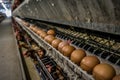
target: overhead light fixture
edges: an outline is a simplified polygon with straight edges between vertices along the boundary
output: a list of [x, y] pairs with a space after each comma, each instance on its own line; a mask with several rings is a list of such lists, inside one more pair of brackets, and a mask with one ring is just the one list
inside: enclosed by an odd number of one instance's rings
[[12, 15], [11, 12], [11, 11], [12, 10], [8, 9], [7, 8], [3, 2], [1, 3], [3, 7], [5, 10], [6, 16], [9, 17]]
[[4, 1], [0, 0], [0, 4], [1, 3]]
[[5, 10], [8, 10], [3, 2], [1, 3]]

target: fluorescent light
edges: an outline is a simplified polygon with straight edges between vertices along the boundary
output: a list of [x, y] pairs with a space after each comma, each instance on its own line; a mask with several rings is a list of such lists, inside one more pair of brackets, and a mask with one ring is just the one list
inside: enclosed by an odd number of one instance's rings
[[4, 3], [1, 3], [5, 10], [8, 10], [5, 5]]
[[0, 4], [1, 3], [4, 1], [0, 0]]
[[3, 3], [1, 3], [5, 10], [5, 13], [7, 17], [9, 17], [13, 14], [11, 14], [11, 10], [7, 9], [7, 8], [3, 2], [0, 0], [0, 2], [1, 2]]

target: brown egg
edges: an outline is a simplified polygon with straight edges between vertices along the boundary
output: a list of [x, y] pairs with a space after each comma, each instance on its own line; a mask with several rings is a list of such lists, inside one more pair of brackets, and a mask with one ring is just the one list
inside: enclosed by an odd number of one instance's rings
[[41, 30], [38, 30], [37, 32], [38, 36], [41, 32]]
[[41, 35], [42, 32], [45, 32], [47, 34], [45, 31], [41, 30], [40, 30], [36, 33], [39, 35]]
[[114, 76], [112, 80], [120, 80], [120, 74], [118, 75], [116, 75], [115, 78]]
[[71, 53], [76, 49], [74, 47], [70, 45], [67, 45], [62, 48], [62, 52], [64, 56], [70, 57]]
[[35, 32], [36, 33], [38, 29], [37, 28], [35, 25], [33, 28], [34, 33]]
[[65, 41], [61, 42], [60, 42], [58, 46], [58, 50], [61, 52], [62, 52], [62, 48], [67, 45], [69, 45], [69, 43]]
[[43, 39], [46, 41], [50, 44], [52, 43], [52, 41], [56, 38], [52, 35], [48, 35]]
[[40, 38], [45, 38], [47, 35], [48, 34], [44, 31], [42, 31], [40, 35], [42, 37]]
[[38, 31], [37, 31], [38, 36], [39, 35], [43, 32], [40, 28]]
[[33, 28], [33, 26], [31, 24], [29, 28], [32, 30]]
[[36, 34], [39, 30], [39, 28], [37, 27], [35, 27], [34, 31]]
[[35, 31], [35, 27], [33, 27], [32, 30]]
[[29, 25], [29, 23], [28, 22], [22, 21], [23, 24], [28, 27]]
[[51, 45], [55, 48], [57, 48], [59, 44], [62, 40], [58, 39], [55, 39], [53, 40]]
[[101, 63], [101, 64], [96, 65], [94, 69], [93, 70], [93, 76], [95, 79], [96, 80], [112, 80], [113, 78], [116, 74], [115, 69], [110, 65], [105, 63]]
[[99, 59], [95, 56], [87, 56], [83, 58], [80, 64], [80, 66], [81, 68], [89, 73], [91, 73], [93, 69], [96, 65], [100, 63]]
[[51, 29], [47, 31], [47, 34], [50, 35], [55, 35], [55, 31]]
[[32, 31], [33, 31], [35, 27], [36, 26], [32, 25], [30, 26]]
[[71, 61], [79, 65], [81, 61], [86, 55], [85, 51], [81, 49], [77, 49], [73, 51], [70, 57]]
[[32, 27], [30, 27], [28, 28], [32, 30]]
[[28, 27], [31, 25], [27, 22], [24, 22], [24, 25]]

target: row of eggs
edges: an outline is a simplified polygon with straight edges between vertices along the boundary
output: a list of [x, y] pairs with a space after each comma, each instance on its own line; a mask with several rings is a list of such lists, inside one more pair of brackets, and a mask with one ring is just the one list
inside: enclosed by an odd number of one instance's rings
[[100, 60], [95, 56], [89, 56], [89, 55], [87, 56], [85, 51], [81, 49], [77, 49], [73, 46], [71, 45], [66, 41], [62, 41], [62, 40], [55, 37], [55, 30], [51, 29], [47, 31], [47, 32], [41, 29], [36, 26], [30, 26], [29, 28], [36, 33], [47, 42], [55, 48], [65, 56], [70, 58], [71, 61], [79, 66], [88, 73], [91, 74], [91, 72], [95, 80], [119, 80], [120, 78], [120, 76], [119, 75], [115, 76], [116, 75], [116, 71], [115, 70], [110, 64], [104, 63], [100, 63]]

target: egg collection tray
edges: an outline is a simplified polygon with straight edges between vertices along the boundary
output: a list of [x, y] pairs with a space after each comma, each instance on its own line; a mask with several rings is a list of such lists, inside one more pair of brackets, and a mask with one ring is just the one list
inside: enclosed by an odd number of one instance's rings
[[[95, 42], [97, 38], [94, 38], [94, 42], [93, 39], [89, 38], [85, 35], [81, 35], [82, 37], [81, 39], [79, 36], [78, 37], [76, 32], [76, 34], [72, 33], [70, 34], [68, 33], [67, 35], [67, 30], [65, 34], [65, 31], [59, 28], [56, 28], [57, 31], [56, 36], [57, 37], [63, 40], [70, 40], [72, 45], [78, 48], [81, 48], [85, 50], [88, 55], [92, 55], [99, 56], [99, 59], [104, 62], [104, 61], [112, 65], [113, 65], [113, 66], [116, 70], [117, 74], [119, 74], [120, 73], [119, 69], [120, 71], [120, 59], [119, 48], [116, 50], [111, 49], [113, 48], [107, 47], [105, 44], [104, 46], [96, 42]], [[18, 22], [22, 27], [35, 41], [39, 45], [45, 48], [47, 52], [47, 54], [45, 55], [47, 55], [54, 59], [54, 60], [64, 71], [65, 73], [66, 71], [67, 75], [70, 79], [71, 80], [93, 80], [95, 79], [91, 75], [84, 71], [77, 65], [71, 62], [69, 58], [62, 55], [59, 51], [54, 48], [40, 37], [35, 33], [27, 27], [26, 27], [22, 24], [20, 23], [19, 19], [16, 19], [17, 22], [18, 20]], [[105, 41], [104, 44], [106, 43], [110, 43], [109, 40], [107, 41]], [[110, 45], [111, 47], [115, 45], [116, 43]], [[44, 29], [45, 27], [46, 26], [42, 27], [40, 27]], [[46, 27], [46, 29], [50, 29], [48, 28]], [[76, 35], [77, 37], [75, 37]], [[102, 42], [102, 39], [101, 40]]]
[[61, 38], [59, 39], [68, 40], [72, 42], [70, 43], [79, 48], [81, 48], [93, 55], [97, 56], [103, 59], [104, 60], [108, 61], [109, 63], [117, 66], [120, 66], [120, 40], [117, 38], [116, 40], [116, 35], [114, 39], [112, 35], [111, 38], [108, 34], [107, 36], [103, 35], [101, 37], [101, 34], [97, 35], [95, 33], [95, 35], [88, 33], [79, 32], [79, 29], [75, 30], [77, 31], [73, 30], [73, 31], [67, 28], [63, 28], [56, 26], [54, 26], [54, 27], [48, 24], [39, 22], [37, 20], [36, 24], [34, 20], [33, 23], [34, 23], [39, 26], [41, 27], [39, 28], [45, 29], [54, 28], [56, 31], [56, 37]]
[[66, 57], [62, 55], [59, 51], [54, 48], [40, 37], [35, 33], [33, 31], [26, 27], [22, 24], [21, 24], [19, 20], [18, 21], [16, 20], [27, 33], [29, 34], [32, 39], [34, 39], [37, 44], [42, 47], [45, 48], [46, 52], [47, 51], [46, 55], [50, 56], [53, 60], [54, 59], [55, 62], [62, 68], [65, 73], [67, 73], [67, 75], [69, 78], [69, 80], [94, 80], [92, 76], [92, 75], [87, 74], [87, 72], [83, 71], [80, 67], [70, 61], [69, 58]]
[[41, 22], [39, 21], [29, 20], [27, 21], [36, 25], [40, 26], [40, 28], [45, 29], [54, 28], [56, 31], [56, 36], [60, 38], [61, 39], [65, 40], [69, 40], [71, 41], [73, 45], [77, 46], [77, 47], [85, 49], [85, 50], [90, 52], [90, 53], [100, 57], [101, 58], [108, 61], [109, 62], [118, 66], [120, 66], [120, 40], [117, 38], [120, 37], [115, 35], [109, 34], [103, 33], [103, 34], [92, 31], [93, 32], [86, 31], [88, 32], [84, 32], [84, 30], [73, 27], [74, 29], [72, 30], [66, 26], [62, 27], [60, 26], [62, 25], [53, 25]]
[[119, 41], [118, 36], [114, 35], [106, 34], [96, 33], [98, 32], [94, 33], [88, 31], [88, 32], [85, 31], [84, 33], [84, 30], [73, 27], [72, 30], [66, 26], [62, 27], [61, 25], [53, 25], [41, 22], [40, 21], [28, 20], [28, 22], [29, 22], [36, 25], [41, 28], [45, 30], [47, 30], [51, 28], [55, 29], [56, 31], [56, 37], [60, 38], [61, 39], [71, 41], [71, 44], [77, 47], [77, 48], [81, 48], [85, 50], [88, 54], [89, 55], [93, 55], [99, 57], [100, 60], [104, 62], [104, 61], [112, 65], [116, 68], [117, 75], [118, 74], [120, 73], [120, 70], [117, 70], [118, 69], [120, 69], [120, 43], [120, 39]]

